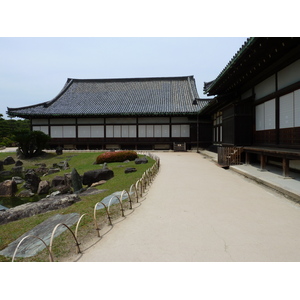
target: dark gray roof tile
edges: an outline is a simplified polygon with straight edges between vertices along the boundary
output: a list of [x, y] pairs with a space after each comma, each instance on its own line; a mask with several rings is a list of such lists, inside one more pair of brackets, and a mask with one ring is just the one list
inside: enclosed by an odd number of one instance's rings
[[194, 114], [205, 106], [209, 100], [198, 102], [198, 105], [193, 105], [194, 99], [199, 97], [196, 87], [195, 81], [192, 76], [186, 76], [184, 77], [144, 78], [122, 79], [68, 79], [63, 89], [53, 100], [35, 105], [18, 108], [8, 108], [8, 114], [12, 116], [25, 117], [51, 116], [102, 115], [139, 115], [144, 114], [148, 115], [169, 114]]

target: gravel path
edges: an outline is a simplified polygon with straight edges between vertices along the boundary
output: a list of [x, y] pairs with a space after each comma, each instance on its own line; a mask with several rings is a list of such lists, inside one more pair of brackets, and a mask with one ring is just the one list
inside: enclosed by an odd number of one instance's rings
[[300, 223], [300, 206], [273, 192], [235, 173], [218, 167], [208, 159], [198, 153], [164, 152], [159, 152], [155, 154], [161, 158], [161, 168], [141, 205], [123, 220], [115, 223], [112, 229], [108, 232], [96, 243], [73, 260], [83, 262], [100, 261], [107, 262], [208, 262], [255, 261], [300, 261], [300, 237], [299, 233]]

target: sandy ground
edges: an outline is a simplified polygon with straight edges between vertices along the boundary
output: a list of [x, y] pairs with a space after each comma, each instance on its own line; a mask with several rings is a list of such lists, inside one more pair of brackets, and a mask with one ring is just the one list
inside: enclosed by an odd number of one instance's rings
[[155, 154], [161, 158], [161, 169], [147, 193], [143, 202], [124, 218], [115, 222], [112, 229], [102, 233], [102, 238], [94, 241], [90, 247], [83, 247], [83, 253], [73, 257], [71, 261], [89, 262], [237, 262], [300, 261], [300, 238], [298, 230], [300, 226], [300, 206], [288, 200], [284, 197], [233, 172], [218, 167], [208, 159], [198, 153], [164, 152], [159, 152]]

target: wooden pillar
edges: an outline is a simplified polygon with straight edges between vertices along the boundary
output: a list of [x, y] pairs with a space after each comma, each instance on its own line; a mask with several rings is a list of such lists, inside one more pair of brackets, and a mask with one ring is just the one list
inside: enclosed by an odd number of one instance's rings
[[267, 156], [262, 154], [260, 156], [260, 168], [261, 170], [265, 170], [266, 166]]
[[289, 159], [285, 158], [282, 159], [283, 172], [283, 176], [285, 177], [289, 177]]
[[245, 159], [245, 164], [248, 165], [250, 164], [250, 153], [248, 152], [246, 152]]

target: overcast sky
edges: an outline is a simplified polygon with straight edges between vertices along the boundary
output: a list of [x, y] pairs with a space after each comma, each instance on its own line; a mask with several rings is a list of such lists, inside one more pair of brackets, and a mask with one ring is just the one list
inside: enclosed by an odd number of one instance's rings
[[[100, 79], [111, 78], [157, 77], [194, 75], [199, 95], [203, 97], [203, 83], [215, 79], [243, 44], [248, 36], [292, 36], [298, 34], [298, 11], [290, 8], [291, 0], [286, 0], [284, 5], [272, 5], [271, 15], [269, 2], [254, 0], [244, 9], [238, 0], [222, 0], [210, 1], [188, 0], [183, 1], [169, 0], [154, 0], [148, 2], [137, 0], [116, 0], [112, 1], [92, 0], [62, 0], [43, 1], [37, 0], [14, 0], [1, 3], [0, 34], [0, 113], [6, 117], [7, 106], [14, 108], [36, 104], [53, 99], [60, 91], [68, 78], [96, 78]], [[289, 32], [285, 32], [285, 25], [287, 25]], [[281, 22], [273, 22], [279, 18]]]
[[72, 37], [68, 38], [40, 37], [1, 37], [0, 42], [0, 112], [6, 118], [7, 107], [15, 108], [39, 103], [50, 100], [56, 96], [62, 88], [68, 78], [77, 78], [81, 79], [92, 78], [106, 79], [110, 78], [161, 77], [194, 75], [200, 97], [206, 97], [203, 93], [203, 82], [214, 80], [247, 39], [246, 37], [189, 37], [177, 38], [173, 37], [165, 38], [161, 37], [157, 38], [147, 37], [143, 38], [107, 37]]

